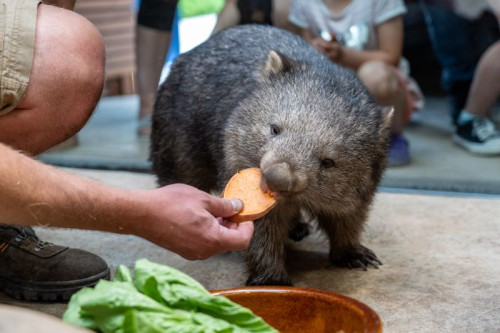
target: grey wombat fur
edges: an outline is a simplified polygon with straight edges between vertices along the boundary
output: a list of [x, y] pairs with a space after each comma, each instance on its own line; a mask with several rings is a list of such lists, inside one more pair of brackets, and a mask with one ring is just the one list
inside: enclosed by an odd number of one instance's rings
[[378, 260], [374, 253], [360, 244], [360, 237], [374, 193], [384, 170], [387, 151], [391, 113], [377, 105], [352, 71], [333, 64], [299, 37], [275, 28], [251, 25], [232, 28], [221, 32], [191, 51], [178, 57], [166, 81], [160, 87], [153, 117], [151, 160], [160, 185], [183, 182], [208, 192], [222, 190], [229, 178], [240, 170], [251, 167], [261, 167], [269, 190], [278, 193], [278, 204], [269, 214], [255, 222], [255, 232], [248, 250], [245, 254], [249, 276], [247, 285], [286, 285], [291, 283], [285, 264], [285, 247], [288, 237], [299, 239], [308, 233], [300, 219], [301, 209], [315, 218], [319, 226], [330, 238], [330, 260], [340, 266], [356, 267], [377, 266]]

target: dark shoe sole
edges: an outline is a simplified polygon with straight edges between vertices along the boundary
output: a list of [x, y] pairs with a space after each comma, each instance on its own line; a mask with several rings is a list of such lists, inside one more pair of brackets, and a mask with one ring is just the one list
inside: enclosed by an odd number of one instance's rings
[[104, 279], [109, 280], [110, 276], [110, 271], [108, 267], [107, 270], [94, 276], [79, 280], [60, 282], [50, 282], [48, 283], [17, 281], [0, 277], [0, 289], [7, 295], [16, 299], [22, 300], [33, 301], [47, 302], [68, 301], [74, 293], [85, 287], [93, 287], [99, 280]]

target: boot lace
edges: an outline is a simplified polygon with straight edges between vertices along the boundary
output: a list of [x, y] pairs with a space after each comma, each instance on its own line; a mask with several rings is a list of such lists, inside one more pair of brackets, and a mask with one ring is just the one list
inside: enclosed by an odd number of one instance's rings
[[2, 227], [6, 229], [8, 228], [11, 229], [16, 230], [18, 233], [15, 238], [16, 241], [19, 242], [23, 240], [28, 240], [35, 243], [35, 247], [34, 250], [36, 251], [40, 251], [47, 247], [47, 246], [51, 246], [52, 243], [40, 240], [33, 229], [30, 227], [13, 226], [9, 225], [3, 225]]

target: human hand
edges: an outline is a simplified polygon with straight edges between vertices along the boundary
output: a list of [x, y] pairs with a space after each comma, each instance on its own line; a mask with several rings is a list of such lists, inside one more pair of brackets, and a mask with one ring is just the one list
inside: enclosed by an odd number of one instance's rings
[[136, 229], [136, 234], [176, 253], [189, 260], [205, 259], [218, 253], [233, 250], [243, 250], [248, 247], [254, 228], [253, 222], [233, 223], [223, 218], [237, 214], [242, 208], [242, 202], [238, 200], [233, 200], [218, 198], [190, 186], [182, 184], [176, 184], [149, 191], [136, 191], [137, 196], [141, 200], [145, 215], [131, 227]]
[[313, 39], [311, 43], [316, 49], [322, 53], [332, 61], [338, 63], [339, 63], [342, 56], [343, 48], [342, 44], [337, 40], [335, 34], [332, 34], [330, 40], [326, 40], [323, 38], [317, 38]]

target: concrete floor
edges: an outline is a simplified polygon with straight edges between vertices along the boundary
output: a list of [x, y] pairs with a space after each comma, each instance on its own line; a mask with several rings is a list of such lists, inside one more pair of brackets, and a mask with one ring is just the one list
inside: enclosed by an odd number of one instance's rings
[[[500, 197], [438, 196], [427, 193], [410, 194], [381, 191], [377, 194], [364, 236], [364, 244], [376, 252], [384, 264], [379, 270], [371, 269], [367, 271], [334, 268], [328, 262], [328, 245], [323, 236], [316, 232], [299, 243], [290, 244], [291, 248], [289, 266], [295, 286], [323, 289], [353, 297], [371, 306], [380, 316], [384, 324], [384, 332], [500, 332]], [[216, 256], [204, 261], [187, 261], [138, 237], [89, 231], [63, 229], [37, 228], [37, 233], [46, 240], [87, 250], [102, 256], [113, 270], [121, 263], [133, 268], [135, 260], [145, 258], [180, 269], [199, 281], [208, 289], [219, 289], [244, 285], [245, 280], [244, 265], [238, 253], [230, 253]], [[156, 187], [153, 175], [126, 172], [68, 169], [68, 171], [114, 186], [146, 189]], [[64, 303], [46, 304], [15, 301], [0, 294], [0, 302], [38, 310], [60, 317], [67, 307]]]

